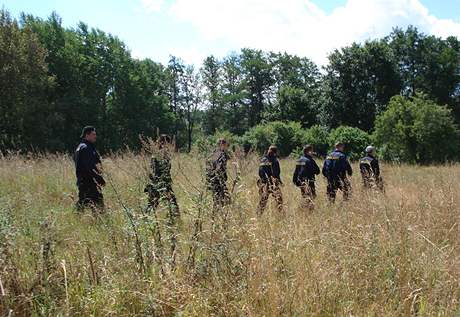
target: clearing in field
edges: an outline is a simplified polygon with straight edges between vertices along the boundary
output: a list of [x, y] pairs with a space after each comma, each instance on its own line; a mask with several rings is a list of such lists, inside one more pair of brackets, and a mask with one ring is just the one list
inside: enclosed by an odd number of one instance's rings
[[106, 158], [103, 162], [109, 185], [105, 188], [106, 214], [95, 218], [90, 212], [79, 214], [73, 210], [76, 192], [73, 164], [70, 158], [63, 156], [48, 156], [36, 159], [9, 156], [0, 160], [0, 313], [13, 316], [42, 315], [103, 316], [177, 315], [192, 316], [276, 316], [343, 315], [352, 316], [439, 315], [452, 316], [460, 314], [460, 185], [460, 165], [429, 167], [383, 165], [386, 194], [362, 191], [358, 170], [354, 164], [353, 195], [349, 202], [329, 205], [325, 196], [325, 180], [319, 176], [317, 183], [318, 197], [314, 212], [310, 213], [299, 208], [300, 192], [290, 181], [295, 163], [290, 159], [281, 160], [285, 213], [279, 215], [273, 205], [260, 217], [256, 217], [257, 195], [257, 157], [250, 157], [240, 162], [242, 179], [232, 192], [233, 203], [212, 220], [212, 199], [204, 184], [204, 159], [195, 155], [178, 154], [173, 160], [173, 180], [182, 214], [177, 244], [176, 265], [173, 270], [165, 254], [167, 230], [165, 226], [166, 205], [155, 214], [146, 213], [147, 198], [143, 191], [146, 181], [146, 156], [127, 154]]

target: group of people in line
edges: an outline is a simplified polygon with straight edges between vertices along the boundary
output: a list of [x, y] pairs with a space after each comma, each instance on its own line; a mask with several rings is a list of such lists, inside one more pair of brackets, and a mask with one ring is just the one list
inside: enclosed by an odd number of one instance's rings
[[[314, 200], [317, 196], [315, 184], [315, 177], [321, 173], [327, 180], [327, 197], [331, 203], [335, 202], [337, 191], [342, 191], [344, 200], [349, 198], [351, 191], [350, 177], [353, 171], [351, 166], [344, 152], [345, 144], [341, 142], [336, 142], [334, 150], [326, 157], [321, 171], [313, 157], [314, 151], [313, 145], [305, 145], [301, 157], [297, 160], [292, 180], [295, 186], [300, 189], [303, 205], [310, 210], [314, 208]], [[105, 181], [100, 167], [101, 159], [95, 148], [97, 136], [95, 127], [88, 126], [83, 129], [80, 143], [77, 148], [74, 156], [79, 197], [76, 207], [80, 210], [88, 206], [94, 208], [103, 209], [104, 205], [102, 191]], [[172, 150], [171, 137], [162, 134], [157, 141], [158, 150], [151, 160], [151, 169], [148, 183], [144, 189], [148, 197], [148, 208], [154, 212], [162, 201], [166, 202], [169, 207], [169, 221], [172, 226], [180, 215], [178, 203], [172, 187], [171, 166], [171, 154]], [[272, 144], [260, 160], [258, 173], [259, 177], [257, 183], [259, 194], [259, 201], [256, 214], [261, 215], [267, 207], [270, 196], [274, 198], [278, 211], [283, 211], [283, 202], [281, 172], [277, 147]], [[218, 210], [231, 203], [231, 196], [227, 186], [227, 163], [230, 159], [228, 142], [224, 139], [219, 139], [215, 150], [206, 162], [206, 185], [213, 195], [213, 210]], [[359, 165], [364, 188], [373, 189], [383, 190], [383, 183], [380, 173], [379, 164], [374, 146], [369, 146], [365, 149], [366, 155], [360, 159]]]

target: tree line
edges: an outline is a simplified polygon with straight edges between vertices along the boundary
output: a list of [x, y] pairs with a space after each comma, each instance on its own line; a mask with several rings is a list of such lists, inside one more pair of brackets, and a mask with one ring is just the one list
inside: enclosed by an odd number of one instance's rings
[[[64, 28], [61, 18], [54, 12], [45, 20], [24, 13], [16, 20], [5, 10], [0, 10], [0, 144], [2, 151], [13, 150], [63, 152], [72, 150], [83, 125], [95, 125], [102, 136], [98, 145], [103, 152], [122, 150], [126, 147], [136, 149], [141, 146], [139, 135], [153, 137], [158, 131], [174, 135], [179, 148], [189, 151], [196, 140], [220, 131], [228, 131], [237, 136], [243, 136], [256, 127], [273, 121], [294, 122], [304, 129], [318, 126], [329, 131], [344, 126], [357, 128], [374, 136], [377, 124], [382, 131], [384, 124], [391, 132], [391, 120], [376, 119], [387, 111], [393, 96], [399, 96], [407, 101], [422, 99], [431, 104], [444, 105], [454, 130], [460, 121], [460, 43], [456, 37], [440, 38], [422, 33], [414, 27], [403, 29], [395, 28], [387, 37], [351, 45], [334, 51], [328, 56], [329, 62], [323, 69], [307, 58], [286, 53], [270, 52], [246, 48], [219, 59], [213, 56], [206, 57], [200, 68], [186, 64], [179, 58], [172, 55], [166, 66], [149, 59], [135, 59], [122, 41], [114, 36], [80, 22], [75, 28]], [[399, 151], [395, 143], [387, 148], [394, 150], [389, 157]]]

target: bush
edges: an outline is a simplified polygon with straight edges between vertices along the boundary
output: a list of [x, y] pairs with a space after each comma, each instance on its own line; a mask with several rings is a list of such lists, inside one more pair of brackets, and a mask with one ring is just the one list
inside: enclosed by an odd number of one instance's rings
[[199, 137], [194, 143], [193, 147], [195, 151], [201, 154], [205, 154], [206, 155], [210, 153], [217, 147], [217, 143], [218, 139], [223, 138], [227, 140], [230, 144], [230, 147], [233, 148], [233, 146], [240, 146], [241, 142], [240, 137], [237, 136], [228, 131], [225, 130], [221, 131], [216, 131], [216, 133], [212, 135]]
[[332, 149], [336, 142], [340, 141], [346, 144], [345, 152], [351, 160], [356, 160], [364, 153], [365, 147], [369, 145], [371, 141], [370, 135], [364, 131], [360, 129], [346, 126], [341, 126], [331, 131], [329, 138], [329, 144]]
[[242, 140], [243, 144], [249, 144], [255, 150], [260, 153], [264, 153], [270, 145], [275, 144], [278, 148], [280, 156], [287, 156], [295, 149], [303, 145], [305, 137], [305, 130], [302, 129], [300, 123], [296, 122], [287, 122], [275, 121], [265, 124], [261, 124], [252, 128], [243, 135]]
[[314, 146], [314, 151], [320, 156], [326, 156], [329, 148], [329, 132], [327, 128], [323, 126], [315, 125], [305, 131], [304, 144], [310, 144]]
[[459, 138], [460, 136], [459, 131], [450, 112], [446, 107], [440, 106], [429, 100], [423, 95], [419, 94], [410, 99], [400, 96], [396, 96], [392, 98], [386, 111], [377, 117], [374, 136], [378, 145], [382, 147], [382, 156], [386, 159], [421, 163], [425, 164], [435, 162], [441, 162], [457, 158], [459, 153], [458, 146], [460, 146]]

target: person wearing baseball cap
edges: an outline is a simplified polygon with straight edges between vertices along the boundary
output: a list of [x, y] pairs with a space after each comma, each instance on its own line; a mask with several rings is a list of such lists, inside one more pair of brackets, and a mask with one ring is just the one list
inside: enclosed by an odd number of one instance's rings
[[380, 169], [379, 162], [376, 156], [376, 151], [375, 147], [370, 145], [366, 147], [365, 152], [366, 153], [364, 157], [360, 159], [360, 170], [362, 178], [364, 188], [376, 188], [383, 191], [383, 183], [382, 178], [380, 173]]

